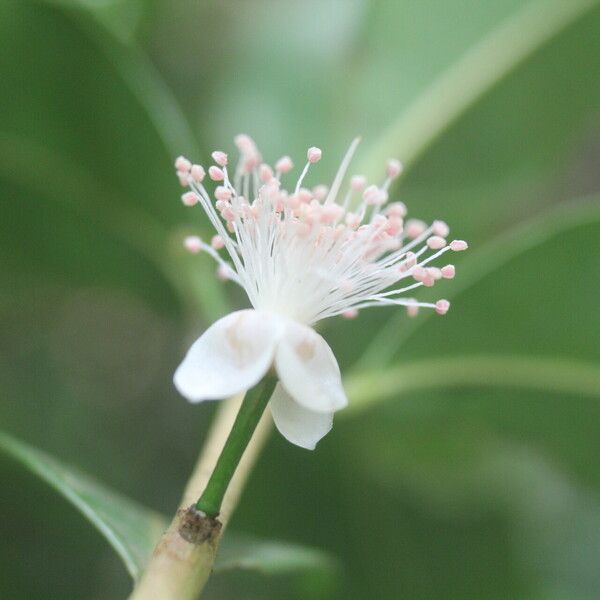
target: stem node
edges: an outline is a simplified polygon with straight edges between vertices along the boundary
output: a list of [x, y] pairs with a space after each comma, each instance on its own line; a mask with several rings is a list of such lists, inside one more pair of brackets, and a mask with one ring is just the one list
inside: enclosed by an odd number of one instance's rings
[[180, 526], [178, 530], [181, 537], [188, 542], [195, 545], [199, 545], [205, 543], [215, 544], [217, 540], [223, 524], [215, 517], [209, 517], [203, 512], [197, 509], [195, 505], [191, 505], [188, 509], [179, 511]]

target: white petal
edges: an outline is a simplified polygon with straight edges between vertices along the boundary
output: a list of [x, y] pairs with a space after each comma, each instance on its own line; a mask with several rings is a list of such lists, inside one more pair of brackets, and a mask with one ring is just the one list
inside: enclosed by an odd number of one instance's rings
[[229, 397], [248, 389], [256, 384], [272, 365], [276, 342], [282, 331], [281, 321], [273, 314], [252, 310], [242, 310], [230, 314], [215, 322], [191, 347], [174, 375], [174, 383], [179, 392], [190, 401], [195, 402], [210, 399], [220, 399]]
[[322, 337], [309, 327], [289, 320], [276, 350], [275, 363], [281, 383], [294, 400], [309, 410], [325, 413], [333, 412], [347, 405], [347, 399], [342, 386], [339, 368], [333, 352]]
[[296, 445], [313, 451], [317, 442], [331, 430], [333, 422], [333, 413], [314, 412], [307, 409], [297, 403], [284, 389], [282, 385], [278, 383], [269, 404], [276, 427], [287, 440]]

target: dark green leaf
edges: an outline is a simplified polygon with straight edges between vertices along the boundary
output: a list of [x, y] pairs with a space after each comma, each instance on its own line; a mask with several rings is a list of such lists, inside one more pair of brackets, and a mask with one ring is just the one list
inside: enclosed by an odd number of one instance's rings
[[122, 560], [129, 573], [134, 579], [138, 577], [156, 542], [167, 525], [164, 517], [109, 489], [73, 468], [64, 465], [52, 457], [18, 440], [4, 432], [0, 432], [0, 450], [14, 459], [61, 494], [90, 521], [107, 540]]
[[[18, 462], [53, 488], [83, 514], [106, 539], [121, 559], [132, 578], [137, 580], [160, 536], [169, 523], [165, 517], [113, 491], [72, 467], [68, 467], [49, 455], [22, 442], [0, 430], [0, 451]], [[320, 550], [283, 542], [270, 541], [226, 533], [220, 547], [214, 570], [223, 573], [234, 570], [252, 571], [269, 576], [318, 571], [331, 575], [337, 568], [336, 561], [328, 554]]]

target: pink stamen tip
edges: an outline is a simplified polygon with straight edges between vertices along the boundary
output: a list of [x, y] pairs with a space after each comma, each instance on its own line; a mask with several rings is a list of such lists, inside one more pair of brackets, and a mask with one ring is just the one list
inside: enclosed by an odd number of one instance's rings
[[187, 251], [193, 254], [197, 254], [202, 248], [202, 243], [201, 239], [197, 236], [187, 236], [184, 240], [184, 246]]
[[397, 236], [402, 232], [403, 226], [403, 219], [399, 217], [390, 217], [389, 220], [388, 225], [385, 232], [392, 236]]
[[195, 164], [191, 166], [191, 174], [192, 178], [195, 182], [200, 183], [204, 180], [206, 174], [204, 169], [201, 165]]
[[224, 179], [224, 173], [222, 169], [214, 165], [209, 168], [208, 173], [210, 178], [214, 181], [223, 181]]
[[232, 190], [224, 186], [218, 186], [215, 190], [215, 197], [219, 200], [225, 201], [229, 200], [232, 196]]
[[294, 165], [292, 159], [288, 156], [284, 156], [276, 162], [275, 167], [276, 171], [283, 173], [287, 173], [292, 170]]
[[448, 311], [450, 307], [450, 302], [444, 299], [440, 299], [442, 300], [438, 300], [435, 304], [435, 309], [438, 315], [445, 315]]
[[224, 239], [220, 235], [216, 235], [212, 237], [211, 241], [211, 245], [214, 249], [218, 250], [222, 249], [225, 245]]
[[393, 202], [387, 206], [386, 214], [391, 217], [396, 217], [403, 218], [407, 213], [407, 209], [404, 203], [400, 202]]
[[386, 170], [388, 177], [393, 178], [398, 177], [401, 173], [403, 169], [402, 163], [396, 159], [390, 159], [387, 164], [387, 168]]
[[449, 233], [450, 230], [448, 225], [443, 221], [437, 220], [432, 223], [432, 230], [435, 235], [445, 238]]
[[428, 237], [427, 244], [430, 249], [440, 249], [446, 246], [446, 241], [444, 238], [437, 236], [433, 236], [429, 238]]
[[259, 167], [259, 176], [260, 180], [264, 183], [270, 182], [273, 178], [273, 172], [272, 168], [268, 165], [263, 163]]
[[451, 279], [454, 278], [455, 274], [455, 269], [454, 265], [449, 264], [441, 268], [442, 277], [447, 279]]
[[192, 164], [190, 161], [183, 156], [178, 156], [175, 162], [175, 167], [177, 171], [185, 172], [189, 172], [191, 168]]
[[249, 150], [254, 151], [256, 147], [254, 140], [246, 134], [239, 134], [234, 137], [234, 142], [240, 151], [245, 152]]
[[191, 207], [198, 203], [199, 198], [198, 197], [196, 193], [191, 191], [184, 193], [181, 197], [181, 199], [184, 205]]
[[379, 188], [375, 185], [370, 185], [364, 190], [363, 194], [363, 198], [366, 204], [371, 205], [380, 205], [384, 203], [387, 199], [387, 193]]
[[452, 251], [463, 251], [467, 249], [468, 245], [466, 241], [460, 240], [454, 240], [450, 243], [450, 247]]
[[437, 281], [438, 280], [442, 279], [442, 274], [441, 269], [434, 267], [429, 267], [428, 266], [427, 271], [430, 277]]
[[307, 152], [307, 158], [310, 163], [315, 163], [317, 162], [321, 159], [322, 155], [322, 150], [316, 147], [310, 147]]
[[426, 229], [426, 225], [423, 221], [412, 219], [406, 223], [405, 232], [408, 238], [412, 239], [416, 238], [423, 233]]
[[220, 167], [224, 167], [227, 166], [228, 162], [228, 157], [226, 153], [221, 151], [214, 151], [211, 155], [213, 159]]
[[356, 175], [351, 178], [350, 183], [352, 190], [358, 192], [362, 192], [365, 188], [367, 184], [367, 180], [365, 176], [361, 175]]
[[190, 184], [190, 175], [186, 172], [181, 171], [177, 171], [177, 176], [182, 187], [188, 187]]
[[346, 310], [342, 313], [343, 318], [351, 320], [351, 319], [355, 319], [358, 315], [358, 310], [356, 309], [351, 308]]
[[221, 212], [222, 217], [228, 222], [230, 223], [234, 221], [236, 217], [236, 213], [229, 203]]
[[424, 267], [415, 267], [412, 272], [412, 275], [414, 279], [418, 282], [424, 282], [427, 277], [427, 273]]

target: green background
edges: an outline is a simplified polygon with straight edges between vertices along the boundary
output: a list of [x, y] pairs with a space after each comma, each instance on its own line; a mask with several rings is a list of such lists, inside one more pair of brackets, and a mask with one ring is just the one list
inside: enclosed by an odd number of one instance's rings
[[[324, 158], [311, 174], [310, 184], [329, 180], [348, 143], [357, 133], [364, 137], [354, 167], [377, 177], [387, 155], [406, 160], [408, 169], [393, 193], [407, 203], [411, 216], [449, 221], [454, 237], [469, 239], [471, 250], [456, 257], [457, 277], [434, 290], [454, 303], [445, 319], [423, 314], [412, 322], [398, 309], [373, 309], [354, 321], [333, 320], [322, 325], [347, 379], [351, 404], [313, 454], [295, 447], [274, 433], [261, 456], [232, 523], [233, 531], [320, 548], [339, 560], [334, 575], [310, 571], [288, 576], [239, 571], [217, 574], [207, 588], [206, 598], [411, 598], [574, 600], [600, 598], [600, 7], [593, 0], [309, 0], [297, 1], [255, 0], [0, 0], [0, 382], [0, 428], [161, 513], [172, 514], [215, 410], [214, 403], [190, 406], [172, 389], [171, 376], [188, 345], [216, 318], [248, 302], [233, 286], [220, 284], [207, 257], [186, 257], [179, 246], [186, 232], [209, 233], [207, 219], [182, 207], [171, 163], [181, 152], [206, 165], [213, 148], [233, 151], [232, 136], [240, 131], [253, 135], [269, 162], [289, 153], [299, 165], [308, 145], [321, 146]], [[0, 598], [124, 598], [131, 587], [127, 573], [105, 540], [63, 499], [10, 460], [0, 460]]]

